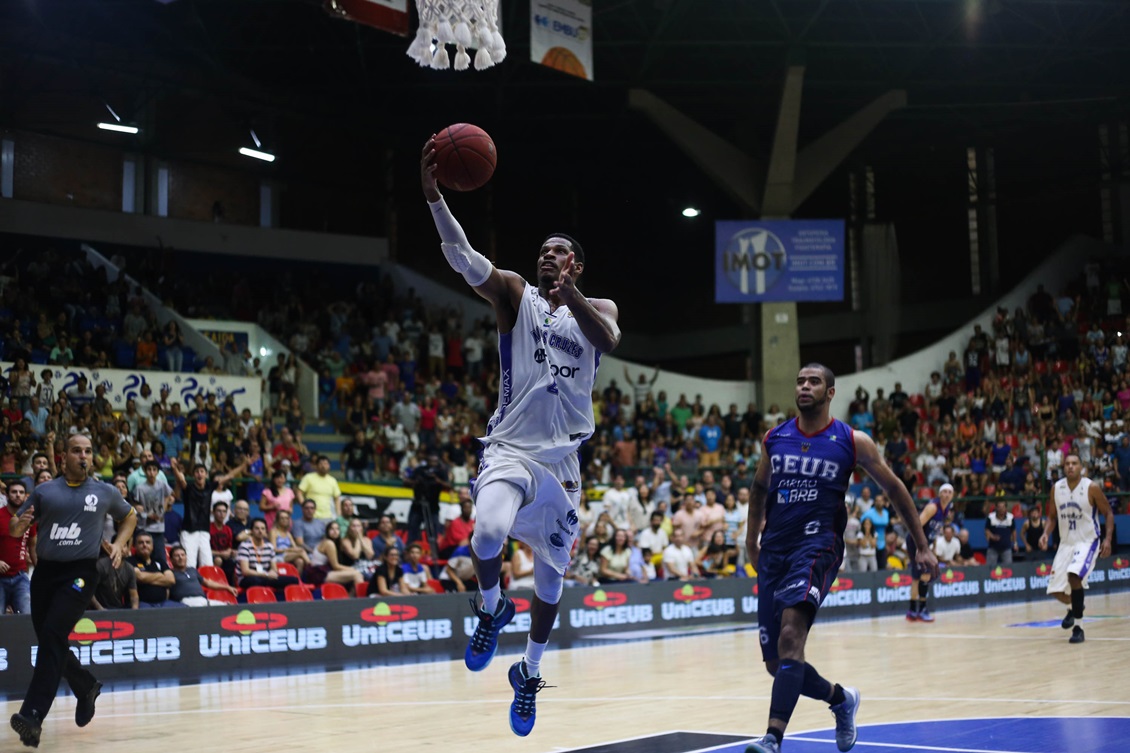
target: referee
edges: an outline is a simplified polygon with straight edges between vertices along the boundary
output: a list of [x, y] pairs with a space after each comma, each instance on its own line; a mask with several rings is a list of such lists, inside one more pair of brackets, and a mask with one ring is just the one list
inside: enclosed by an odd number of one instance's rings
[[82, 728], [92, 720], [101, 685], [69, 650], [68, 635], [87, 608], [98, 580], [96, 565], [105, 519], [107, 513], [120, 523], [116, 539], [111, 546], [111, 557], [115, 567], [120, 563], [136, 524], [134, 512], [114, 487], [88, 477], [93, 455], [90, 438], [78, 433], [67, 438], [62, 477], [36, 486], [9, 526], [10, 535], [19, 537], [34, 521], [40, 532], [37, 544], [38, 562], [31, 581], [31, 616], [39, 647], [32, 679], [19, 713], [13, 715], [10, 722], [25, 746], [38, 747], [42, 722], [49, 712], [63, 676], [78, 699], [75, 715], [76, 724]]

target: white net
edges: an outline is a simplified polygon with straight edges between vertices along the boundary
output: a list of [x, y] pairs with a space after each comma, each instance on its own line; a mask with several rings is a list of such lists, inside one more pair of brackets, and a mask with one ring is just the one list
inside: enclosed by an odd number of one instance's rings
[[[453, 66], [457, 70], [464, 70], [470, 67], [472, 61], [467, 49], [475, 49], [474, 68], [482, 70], [502, 61], [506, 54], [505, 43], [498, 25], [499, 0], [416, 0], [420, 22], [415, 39], [406, 53], [422, 66], [443, 69]], [[454, 60], [449, 56], [448, 45], [455, 46]]]

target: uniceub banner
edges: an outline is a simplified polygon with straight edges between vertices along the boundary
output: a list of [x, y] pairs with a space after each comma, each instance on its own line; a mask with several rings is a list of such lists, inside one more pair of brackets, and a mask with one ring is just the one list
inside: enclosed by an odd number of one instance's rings
[[722, 303], [788, 302], [793, 301], [841, 301], [844, 296], [844, 244], [845, 228], [843, 220], [783, 220], [779, 221], [716, 221], [716, 271], [715, 302]]
[[531, 57], [532, 61], [580, 78], [594, 80], [592, 45], [592, 0], [531, 0]]

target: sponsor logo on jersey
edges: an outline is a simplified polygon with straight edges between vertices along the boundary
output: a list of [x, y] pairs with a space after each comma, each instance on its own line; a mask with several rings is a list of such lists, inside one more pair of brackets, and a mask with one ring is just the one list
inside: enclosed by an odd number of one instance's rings
[[208, 658], [257, 654], [296, 652], [325, 649], [329, 643], [326, 629], [321, 627], [301, 628], [287, 628], [288, 620], [284, 614], [269, 612], [252, 612], [246, 608], [220, 620], [220, 627], [226, 633], [200, 634], [199, 639], [199, 648], [201, 656]]
[[535, 362], [539, 364], [544, 363], [547, 357], [546, 352], [544, 348], [538, 348], [534, 354], [534, 358]]
[[797, 475], [813, 478], [821, 478], [836, 481], [841, 467], [838, 462], [816, 457], [787, 454], [773, 454], [770, 459], [772, 475], [776, 476], [780, 474]]
[[584, 347], [579, 343], [563, 335], [556, 333], [551, 333], [547, 340], [548, 346], [565, 353], [576, 359], [581, 358], [585, 351]]
[[440, 640], [453, 637], [453, 627], [451, 619], [419, 619], [419, 610], [414, 606], [377, 601], [372, 607], [366, 606], [359, 614], [360, 621], [367, 624], [347, 623], [342, 625], [342, 643], [349, 647]]
[[802, 442], [800, 446], [802, 453], [808, 453], [811, 448], [811, 442]]
[[[93, 620], [83, 617], [76, 624], [67, 639], [76, 645], [71, 645], [70, 649], [83, 666], [98, 665], [144, 663], [156, 661], [173, 661], [180, 658], [180, 638], [171, 636], [144, 638], [134, 638], [135, 626], [131, 623], [119, 620]], [[39, 646], [33, 646], [31, 655], [34, 666]]]
[[674, 620], [709, 617], [728, 616], [736, 613], [734, 598], [712, 598], [712, 590], [706, 587], [696, 586], [689, 583], [675, 590], [673, 596], [675, 603], [665, 602], [661, 604], [661, 617], [665, 620]]
[[654, 616], [653, 606], [649, 604], [635, 605], [628, 603], [628, 596], [624, 593], [599, 589], [593, 593], [585, 596], [583, 600], [586, 609], [569, 609], [569, 624], [575, 628], [614, 625], [641, 624], [653, 622]]
[[[563, 487], [566, 492], [575, 492], [579, 490], [580, 486], [578, 482], [573, 480], [566, 480], [561, 482]], [[570, 510], [568, 520], [569, 518], [570, 525], [575, 525], [578, 519], [576, 513]]]
[[47, 537], [58, 546], [77, 546], [83, 544], [82, 535], [82, 531], [77, 523], [73, 523], [69, 526], [61, 526], [53, 523]]
[[96, 512], [98, 500], [97, 496], [93, 494], [88, 494], [84, 500], [84, 512]]

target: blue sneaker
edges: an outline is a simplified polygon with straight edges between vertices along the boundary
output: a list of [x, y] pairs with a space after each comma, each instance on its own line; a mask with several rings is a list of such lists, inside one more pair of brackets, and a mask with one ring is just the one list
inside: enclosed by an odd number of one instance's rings
[[514, 618], [516, 611], [514, 602], [503, 594], [495, 614], [489, 614], [477, 605], [474, 599], [471, 600], [471, 606], [479, 621], [465, 651], [465, 663], [468, 669], [476, 672], [484, 670], [490, 663], [496, 653], [498, 633]]
[[514, 700], [511, 704], [509, 718], [511, 730], [518, 736], [528, 736], [534, 727], [536, 716], [536, 694], [547, 686], [545, 682], [540, 676], [528, 677], [526, 673], [524, 661], [520, 660], [511, 666], [508, 675], [509, 682], [514, 690]]
[[935, 621], [935, 619], [931, 612], [926, 608], [922, 608], [918, 616], [918, 620], [924, 622], [931, 623]]
[[843, 703], [830, 707], [835, 717], [835, 723], [836, 741], [839, 751], [844, 752], [851, 750], [857, 739], [857, 729], [855, 719], [858, 710], [861, 704], [861, 694], [856, 688], [844, 687], [845, 699]]
[[745, 748], [745, 753], [779, 753], [780, 747], [776, 739], [771, 735], [768, 734], [754, 741]]

